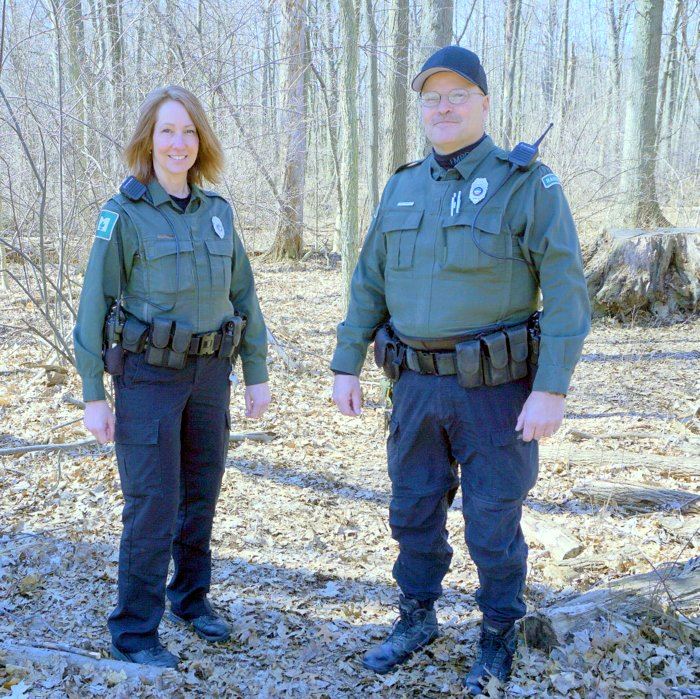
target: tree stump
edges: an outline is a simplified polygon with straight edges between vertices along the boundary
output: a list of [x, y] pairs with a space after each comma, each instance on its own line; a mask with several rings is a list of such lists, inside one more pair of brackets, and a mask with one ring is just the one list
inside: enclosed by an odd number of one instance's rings
[[588, 289], [594, 312], [599, 314], [624, 316], [641, 311], [665, 318], [675, 313], [695, 313], [700, 306], [700, 228], [663, 228], [649, 231], [640, 229], [615, 229], [605, 233], [598, 241], [586, 264], [586, 274]]

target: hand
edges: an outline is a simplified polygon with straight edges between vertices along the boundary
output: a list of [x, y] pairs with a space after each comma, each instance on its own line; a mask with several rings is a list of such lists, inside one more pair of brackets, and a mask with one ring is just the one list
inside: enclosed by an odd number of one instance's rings
[[271, 395], [268, 382], [246, 386], [245, 393], [246, 417], [257, 419], [262, 416], [268, 407], [271, 401]]
[[105, 444], [114, 440], [115, 424], [115, 416], [105, 399], [96, 401], [90, 401], [86, 403], [84, 415], [84, 425], [95, 437], [99, 444]]
[[517, 420], [516, 431], [522, 430], [522, 438], [524, 442], [552, 436], [560, 427], [563, 420], [565, 404], [565, 396], [539, 391], [533, 391], [527, 399]]
[[362, 392], [360, 384], [359, 377], [352, 375], [336, 374], [334, 380], [333, 393], [332, 398], [340, 412], [344, 415], [349, 416], [358, 416], [361, 414], [362, 402]]

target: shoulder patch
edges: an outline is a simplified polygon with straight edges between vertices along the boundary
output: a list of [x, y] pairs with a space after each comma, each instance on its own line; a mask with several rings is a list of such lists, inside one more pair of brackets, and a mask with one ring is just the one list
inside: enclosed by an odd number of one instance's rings
[[552, 173], [548, 173], [542, 177], [541, 182], [545, 188], [549, 188], [555, 185], [561, 186], [560, 180], [556, 175]]
[[119, 214], [109, 210], [105, 209], [101, 211], [97, 224], [95, 237], [108, 241], [111, 240], [113, 231], [119, 217]]
[[413, 161], [403, 164], [397, 168], [394, 172], [395, 175], [403, 170], [416, 166], [423, 162], [424, 159], [425, 158]]

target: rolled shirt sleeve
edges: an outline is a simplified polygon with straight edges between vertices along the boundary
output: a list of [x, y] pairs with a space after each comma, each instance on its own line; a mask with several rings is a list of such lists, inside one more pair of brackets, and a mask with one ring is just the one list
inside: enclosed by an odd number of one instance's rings
[[569, 206], [557, 178], [544, 166], [539, 166], [533, 204], [525, 232], [527, 246], [538, 274], [542, 296], [541, 337], [538, 367], [533, 390], [566, 394], [576, 365], [580, 358], [584, 341], [590, 329], [590, 307], [577, 234]]

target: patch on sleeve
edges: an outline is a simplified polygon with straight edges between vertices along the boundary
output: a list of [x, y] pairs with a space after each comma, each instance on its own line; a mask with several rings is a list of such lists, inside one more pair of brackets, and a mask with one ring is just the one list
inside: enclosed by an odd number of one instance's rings
[[108, 210], [103, 210], [100, 214], [97, 225], [95, 237], [108, 241], [111, 240], [113, 231], [119, 217], [119, 214]]
[[541, 178], [542, 183], [545, 188], [549, 188], [555, 185], [562, 186], [559, 179], [554, 173], [550, 173]]

